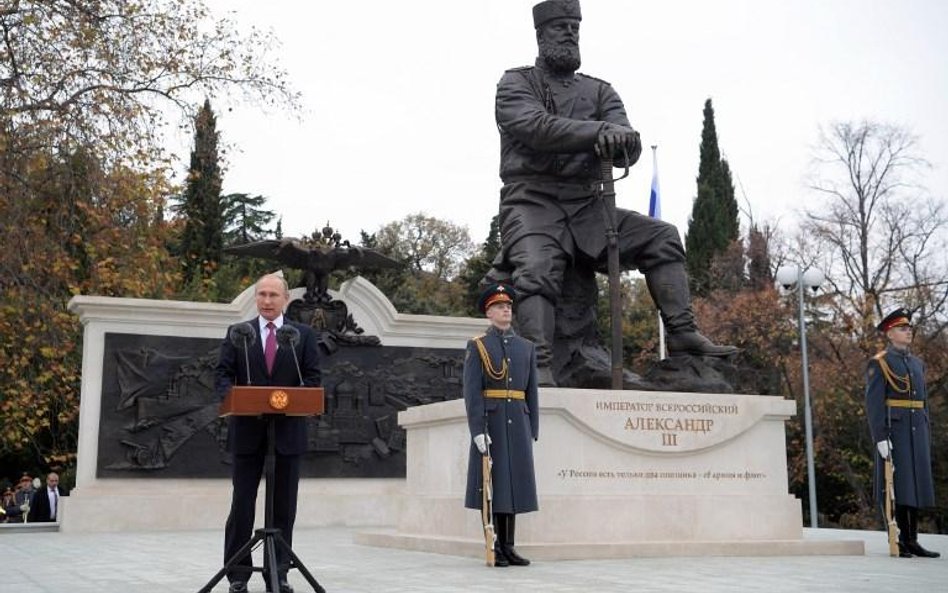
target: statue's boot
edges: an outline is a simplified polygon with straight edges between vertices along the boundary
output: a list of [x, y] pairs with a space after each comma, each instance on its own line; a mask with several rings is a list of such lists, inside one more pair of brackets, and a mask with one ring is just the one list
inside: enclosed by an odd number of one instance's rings
[[538, 385], [545, 387], [556, 387], [552, 364], [553, 360], [552, 349], [555, 327], [555, 309], [553, 303], [543, 296], [539, 295], [529, 295], [516, 302], [515, 319], [518, 333], [523, 337], [533, 342], [536, 350]]
[[687, 276], [684, 265], [680, 263], [663, 265], [648, 271], [645, 275], [648, 288], [653, 299], [660, 310], [666, 331], [666, 346], [669, 356], [683, 355], [724, 357], [736, 354], [740, 349], [730, 345], [717, 345], [698, 332], [692, 308]]

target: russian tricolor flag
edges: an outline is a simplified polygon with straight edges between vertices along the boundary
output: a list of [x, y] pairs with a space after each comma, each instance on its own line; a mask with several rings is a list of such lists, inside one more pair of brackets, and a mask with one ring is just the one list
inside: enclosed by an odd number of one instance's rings
[[653, 175], [651, 183], [651, 187], [649, 205], [649, 217], [661, 219], [660, 190], [657, 167], [657, 145], [651, 146], [653, 153]]

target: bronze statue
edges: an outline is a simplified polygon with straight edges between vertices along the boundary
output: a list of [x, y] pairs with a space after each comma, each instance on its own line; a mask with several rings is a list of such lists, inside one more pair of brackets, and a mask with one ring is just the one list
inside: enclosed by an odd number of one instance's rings
[[[520, 334], [536, 343], [540, 385], [553, 386], [577, 360], [601, 358], [601, 347], [589, 344], [595, 325], [594, 306], [596, 299], [595, 271], [603, 271], [606, 263], [606, 236], [602, 201], [597, 198], [601, 158], [612, 159], [617, 167], [635, 164], [642, 150], [639, 135], [631, 126], [619, 95], [607, 82], [578, 73], [581, 10], [577, 0], [548, 0], [532, 8], [539, 52], [535, 65], [507, 70], [497, 86], [495, 113], [501, 140], [501, 169], [500, 218], [502, 250], [486, 280], [511, 282], [521, 296], [516, 315]], [[697, 331], [689, 294], [684, 251], [678, 231], [673, 225], [632, 211], [617, 209], [615, 219], [621, 267], [643, 271], [651, 296], [659, 308], [666, 327], [668, 354], [722, 357], [738, 352], [733, 346], [717, 346]], [[564, 381], [576, 387], [576, 379]], [[572, 312], [563, 310], [571, 302]]]

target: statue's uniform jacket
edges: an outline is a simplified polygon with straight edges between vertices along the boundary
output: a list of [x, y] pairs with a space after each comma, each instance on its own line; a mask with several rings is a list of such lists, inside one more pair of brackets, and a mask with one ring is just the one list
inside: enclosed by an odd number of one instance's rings
[[[495, 266], [512, 272], [514, 285], [522, 296], [541, 294], [552, 300], [556, 300], [561, 288], [563, 270], [570, 261], [580, 257], [590, 258], [598, 265], [604, 264], [606, 240], [602, 205], [595, 195], [601, 168], [594, 149], [601, 130], [609, 123], [630, 127], [621, 99], [608, 82], [578, 73], [563, 77], [547, 71], [539, 58], [536, 66], [507, 70], [497, 85], [495, 113], [501, 141], [500, 175], [504, 185], [501, 191], [500, 220], [503, 250]], [[676, 228], [672, 225], [628, 210], [617, 209], [620, 256], [624, 268], [638, 268], [644, 272], [664, 264], [684, 262], [684, 250]]]
[[[463, 389], [468, 421], [471, 437], [484, 432], [486, 415], [487, 432], [492, 440], [490, 447], [493, 460], [493, 509], [495, 513], [523, 513], [538, 510], [532, 444], [538, 438], [539, 416], [535, 347], [532, 343], [509, 330], [504, 334], [492, 326], [481, 338], [495, 369], [501, 369], [504, 358], [508, 360], [508, 380], [492, 379], [484, 370], [474, 340], [468, 341], [464, 365]], [[472, 441], [470, 446], [465, 503], [466, 508], [480, 509], [482, 502], [482, 456]], [[504, 390], [508, 389], [526, 392], [524, 399], [504, 398], [484, 398], [484, 389]]]
[[[893, 375], [899, 377], [908, 377], [910, 384], [906, 393], [898, 392], [886, 380], [878, 360], [874, 358], [869, 361], [867, 372], [866, 405], [868, 421], [873, 444], [889, 438], [892, 444], [896, 504], [920, 508], [933, 507], [935, 502], [931, 465], [931, 448], [930, 425], [923, 361], [907, 352], [890, 347], [882, 354]], [[873, 448], [875, 461], [875, 493], [878, 501], [883, 500], [884, 478], [881, 458]], [[923, 408], [886, 407], [886, 399], [925, 401]]]

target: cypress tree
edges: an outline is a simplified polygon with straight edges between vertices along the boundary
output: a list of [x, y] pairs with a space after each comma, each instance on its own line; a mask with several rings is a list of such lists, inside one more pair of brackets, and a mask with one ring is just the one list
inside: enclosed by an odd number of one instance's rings
[[501, 249], [501, 241], [499, 221], [499, 213], [491, 219], [489, 233], [479, 251], [466, 262], [460, 277], [465, 287], [467, 309], [466, 314], [473, 316], [481, 315], [475, 306], [481, 291], [481, 284], [486, 274], [492, 269], [492, 262]]
[[222, 179], [218, 148], [219, 135], [216, 129], [216, 118], [207, 99], [195, 118], [194, 148], [191, 153], [185, 192], [176, 209], [184, 217], [185, 223], [179, 247], [179, 255], [182, 260], [185, 283], [204, 277], [206, 271], [210, 273], [219, 266], [222, 256], [224, 229], [224, 205], [221, 198]]
[[730, 171], [727, 161], [721, 157], [718, 145], [712, 102], [709, 97], [705, 103], [696, 198], [693, 204], [686, 241], [687, 266], [691, 283], [692, 292], [700, 296], [706, 295], [712, 287], [711, 265], [715, 257], [724, 254], [732, 242], [738, 240], [739, 234], [738, 210]]

